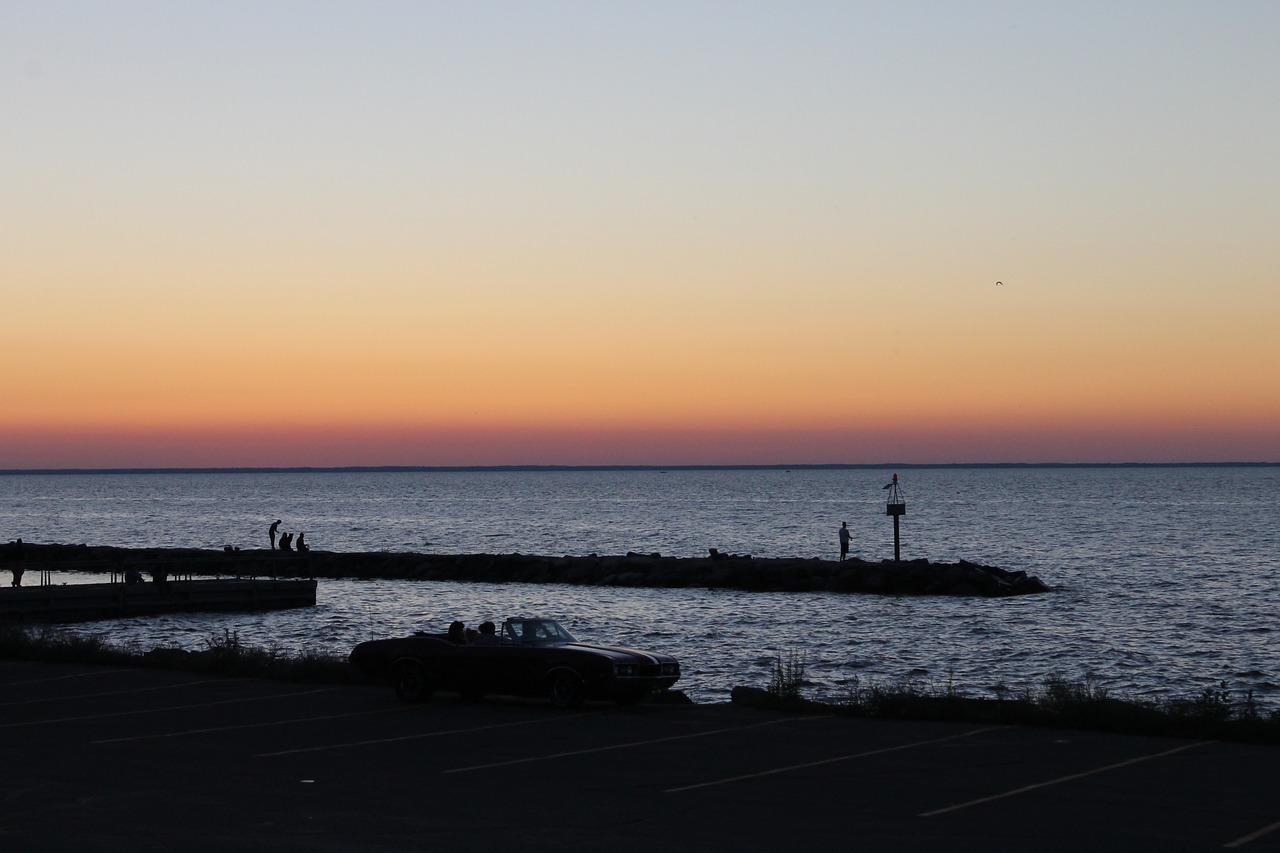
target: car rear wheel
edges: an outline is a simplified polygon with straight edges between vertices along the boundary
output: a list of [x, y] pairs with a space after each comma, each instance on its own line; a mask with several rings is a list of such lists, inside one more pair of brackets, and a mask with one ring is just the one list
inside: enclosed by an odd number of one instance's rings
[[585, 697], [585, 686], [577, 673], [567, 670], [563, 670], [552, 676], [550, 695], [553, 705], [559, 708], [576, 708], [583, 704]]
[[433, 690], [424, 667], [419, 662], [407, 661], [396, 665], [394, 672], [394, 688], [397, 695], [403, 701], [416, 703], [425, 701], [431, 697]]

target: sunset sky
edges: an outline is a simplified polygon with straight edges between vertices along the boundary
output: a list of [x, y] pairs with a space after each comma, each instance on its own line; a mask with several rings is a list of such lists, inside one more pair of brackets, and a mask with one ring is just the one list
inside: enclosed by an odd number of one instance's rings
[[317, 2], [0, 2], [0, 469], [82, 467], [961, 462], [1280, 461], [1280, 2]]

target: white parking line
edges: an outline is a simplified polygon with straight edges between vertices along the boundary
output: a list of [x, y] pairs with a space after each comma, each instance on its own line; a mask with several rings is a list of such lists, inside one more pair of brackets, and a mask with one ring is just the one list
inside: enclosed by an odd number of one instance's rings
[[916, 742], [840, 756], [799, 764], [709, 781], [665, 790], [664, 793], [677, 793], [702, 788], [726, 784], [850, 760], [905, 750], [927, 745], [945, 742], [1005, 728], [1004, 726], [995, 726], [961, 733], [945, 737]]
[[0, 702], [0, 707], [5, 707], [53, 702], [89, 699], [110, 696], [159, 691], [210, 683], [216, 679], [206, 679], [201, 680], [147, 687], [133, 688], [125, 690], [107, 691], [95, 693], [64, 696], [47, 697], [9, 702]]
[[[763, 727], [784, 722], [794, 722], [790, 719], [781, 719], [741, 726], [659, 738], [570, 751], [451, 769], [442, 772], [446, 774], [467, 772], [556, 759], [573, 756], [603, 752], [708, 736]], [[823, 719], [820, 717], [808, 717], [800, 720]]]
[[1184, 751], [1206, 745], [1209, 741], [1202, 741], [1181, 746], [1158, 753], [1138, 757], [1046, 781], [1025, 786], [1001, 793], [968, 801], [919, 814], [918, 817], [930, 817], [1014, 796], [1034, 790], [1098, 774], [1131, 765], [1175, 754]]
[[313, 747], [300, 748], [259, 754], [254, 757], [262, 758], [304, 753], [309, 753], [371, 745], [385, 744], [457, 734], [462, 734], [530, 725], [546, 722], [554, 722], [594, 715], [585, 713], [563, 716], [556, 716], [510, 723], [505, 723], [450, 730], [435, 731], [409, 735], [342, 743]]
[[207, 707], [309, 695], [330, 691], [337, 688], [323, 688], [319, 689], [258, 697], [250, 697], [174, 706], [155, 707], [108, 713], [0, 724], [0, 729], [102, 719]]
[[281, 720], [195, 729], [174, 732], [133, 736], [91, 741], [91, 744], [105, 744], [167, 738], [191, 735], [202, 734], [312, 722], [384, 713], [395, 713], [409, 710], [405, 707], [387, 708], [368, 711], [363, 711]]
[[1227, 848], [1236, 848], [1241, 847], [1276, 830], [1280, 829], [1280, 821], [1272, 824], [1254, 832], [1223, 845]]
[[[0, 795], [0, 800], [6, 803], [19, 800], [26, 796], [36, 794], [41, 791], [45, 790], [52, 786], [53, 782], [49, 781], [45, 781], [37, 784], [21, 788], [12, 788]], [[10, 816], [8, 813], [0, 817], [0, 825], [8, 820]]]
[[23, 681], [4, 682], [0, 687], [21, 686], [57, 681], [101, 675], [113, 674], [130, 671], [127, 669], [97, 669], [95, 670], [65, 675], [40, 678]]

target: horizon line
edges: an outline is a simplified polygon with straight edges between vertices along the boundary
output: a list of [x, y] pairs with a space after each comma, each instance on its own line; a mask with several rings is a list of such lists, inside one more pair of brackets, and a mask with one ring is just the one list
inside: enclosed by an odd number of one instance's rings
[[727, 464], [687, 464], [665, 465], [644, 464], [594, 465], [425, 465], [341, 466], [115, 467], [0, 469], [0, 476], [27, 475], [169, 474], [380, 473], [449, 473], [500, 472], [657, 471], [807, 470], [1034, 469], [1101, 468], [1213, 468], [1278, 467], [1280, 462], [1232, 461], [1228, 462], [995, 462], [919, 463], [897, 462], [869, 463]]

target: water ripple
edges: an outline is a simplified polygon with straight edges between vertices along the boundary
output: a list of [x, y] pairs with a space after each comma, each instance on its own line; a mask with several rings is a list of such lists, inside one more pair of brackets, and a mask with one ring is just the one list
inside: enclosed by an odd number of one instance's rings
[[[1036, 573], [1058, 590], [1052, 594], [1008, 600], [882, 598], [869, 596], [340, 580], [323, 580], [317, 608], [254, 615], [184, 614], [92, 624], [76, 628], [142, 647], [164, 644], [196, 648], [227, 630], [256, 645], [343, 654], [363, 639], [525, 613], [551, 614], [585, 638], [675, 653], [686, 667], [683, 685], [699, 701], [723, 701], [736, 683], [766, 684], [777, 656], [806, 651], [811, 695], [838, 694], [857, 681], [930, 680], [980, 695], [1038, 686], [1047, 675], [1096, 678], [1102, 686], [1146, 696], [1192, 695], [1223, 680], [1260, 698], [1280, 698], [1280, 633], [1274, 630], [1274, 603], [1280, 599], [1280, 526], [1275, 523], [1280, 470], [1210, 469], [920, 470], [902, 475], [912, 513], [903, 521], [904, 556], [970, 560]], [[285, 530], [305, 531], [314, 548], [353, 551], [397, 549], [461, 553], [511, 549], [531, 554], [646, 553], [699, 556], [709, 547], [762, 556], [832, 556], [836, 526], [845, 519], [854, 533], [854, 552], [871, 559], [892, 553], [878, 471], [715, 471], [711, 472], [509, 472], [402, 474], [0, 476], [0, 538], [133, 546], [264, 547], [268, 521], [285, 517]], [[59, 575], [57, 583], [98, 579]]]

